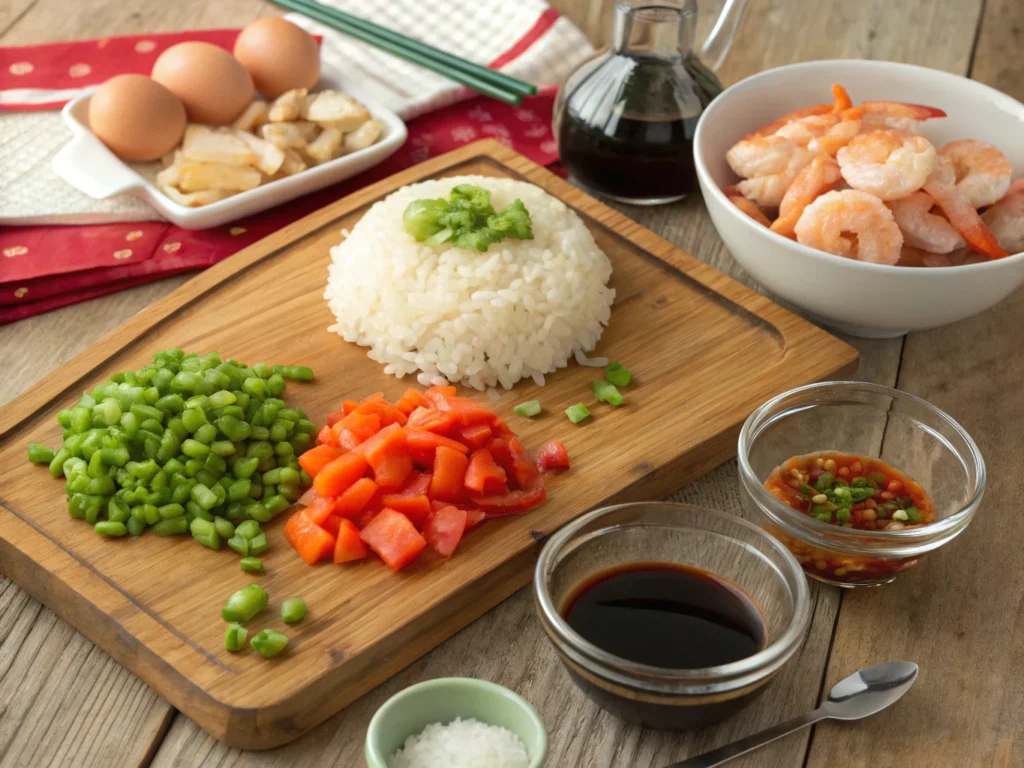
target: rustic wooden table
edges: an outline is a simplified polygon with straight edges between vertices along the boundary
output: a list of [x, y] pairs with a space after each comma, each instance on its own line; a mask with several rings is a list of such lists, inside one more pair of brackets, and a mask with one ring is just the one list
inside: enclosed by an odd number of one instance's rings
[[[979, 519], [963, 536], [884, 589], [849, 592], [814, 586], [813, 626], [802, 650], [753, 708], [716, 728], [689, 735], [650, 731], [624, 724], [595, 707], [569, 683], [534, 617], [531, 594], [525, 588], [401, 673], [300, 740], [272, 752], [248, 753], [226, 748], [14, 584], [0, 577], [0, 768], [8, 766], [359, 766], [367, 721], [387, 696], [419, 680], [448, 675], [477, 676], [512, 687], [536, 704], [549, 728], [551, 768], [657, 768], [815, 707], [823, 691], [854, 669], [886, 659], [913, 659], [923, 670], [915, 688], [894, 708], [861, 724], [826, 724], [793, 735], [738, 762], [736, 766], [1024, 766], [1024, 630], [1024, 577], [1019, 550], [1019, 498], [1009, 478], [1024, 464], [1020, 427], [1024, 418], [1024, 359], [1018, 347], [1024, 316], [1024, 293], [1018, 292], [993, 310], [953, 326], [889, 341], [850, 340], [862, 353], [858, 377], [915, 393], [954, 415], [977, 440], [989, 466], [989, 488]], [[967, 75], [1024, 100], [1024, 4], [1018, 0], [752, 0], [736, 46], [721, 74], [727, 84], [765, 68], [819, 58], [876, 58], [909, 62]], [[153, 31], [236, 26], [277, 10], [260, 0], [1, 0], [0, 46]], [[178, 286], [185, 278], [173, 278], [0, 328], [0, 402], [6, 402], [139, 310]], [[720, 242], [698, 196], [684, 203], [655, 209], [622, 208], [627, 214], [715, 267], [750, 284]], [[674, 495], [682, 500], [735, 511], [740, 505], [733, 461]], [[557, 0], [553, 3], [600, 45], [609, 37], [613, 0]]]

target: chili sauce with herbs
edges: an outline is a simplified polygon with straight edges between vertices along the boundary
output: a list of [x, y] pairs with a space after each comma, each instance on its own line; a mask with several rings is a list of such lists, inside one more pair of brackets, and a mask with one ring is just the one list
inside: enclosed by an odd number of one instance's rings
[[765, 483], [766, 489], [793, 508], [822, 522], [862, 530], [896, 530], [932, 523], [935, 518], [935, 505], [920, 485], [899, 471], [877, 458], [834, 452], [820, 452], [792, 458], [774, 469]]
[[[935, 504], [919, 484], [900, 471], [876, 458], [833, 452], [819, 452], [791, 458], [773, 470], [764, 484], [768, 491], [791, 507], [826, 524], [866, 531], [892, 531], [922, 526], [935, 521]], [[810, 576], [831, 583], [845, 585], [885, 583], [900, 571], [913, 566], [918, 558], [877, 558], [856, 556], [820, 548], [792, 536], [775, 526], [767, 529], [787, 547]]]

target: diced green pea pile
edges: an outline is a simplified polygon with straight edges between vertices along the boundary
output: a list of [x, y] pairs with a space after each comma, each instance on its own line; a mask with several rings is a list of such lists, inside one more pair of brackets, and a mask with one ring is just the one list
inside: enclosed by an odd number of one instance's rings
[[289, 507], [312, 482], [295, 458], [311, 444], [317, 428], [300, 409], [290, 409], [280, 397], [288, 379], [311, 380], [314, 372], [305, 366], [244, 365], [233, 360], [223, 361], [215, 351], [203, 356], [172, 349], [154, 355], [153, 363], [137, 371], [118, 374], [83, 396], [78, 406], [59, 412], [58, 421], [64, 427], [63, 444], [57, 451], [34, 443], [27, 448], [30, 461], [49, 464], [50, 475], [65, 477], [71, 517], [87, 521], [103, 536], [141, 535], [148, 527], [161, 536], [190, 533], [198, 542], [217, 550], [225, 543], [243, 557], [256, 556], [267, 548], [267, 539], [260, 526]]

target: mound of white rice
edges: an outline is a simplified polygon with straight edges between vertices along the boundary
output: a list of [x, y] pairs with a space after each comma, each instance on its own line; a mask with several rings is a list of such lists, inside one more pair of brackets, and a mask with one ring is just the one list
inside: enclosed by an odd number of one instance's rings
[[[607, 286], [612, 266], [580, 218], [564, 204], [531, 183], [478, 176], [462, 176], [424, 182], [402, 188], [373, 206], [339, 245], [334, 247], [325, 297], [338, 322], [330, 327], [347, 341], [370, 347], [368, 357], [385, 365], [385, 372], [399, 377], [417, 373], [420, 384], [459, 383], [481, 390], [498, 385], [508, 389], [525, 376], [543, 384], [544, 376], [567, 364], [569, 358], [593, 349], [609, 319], [614, 291]], [[447, 245], [432, 247], [417, 242], [403, 229], [402, 214], [409, 203], [420, 198], [448, 198], [451, 188], [462, 183], [488, 188], [496, 211], [519, 197], [532, 217], [534, 240], [507, 239], [480, 253]]]

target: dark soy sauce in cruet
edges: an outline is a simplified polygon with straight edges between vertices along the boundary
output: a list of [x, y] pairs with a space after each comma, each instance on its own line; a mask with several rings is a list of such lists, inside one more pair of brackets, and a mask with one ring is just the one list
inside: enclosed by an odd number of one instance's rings
[[625, 202], [651, 204], [679, 200], [696, 187], [692, 148], [693, 134], [702, 111], [723, 88], [716, 77], [689, 48], [693, 35], [693, 19], [676, 8], [653, 3], [631, 7], [617, 6], [615, 42], [611, 48], [585, 64], [569, 77], [556, 105], [556, 132], [562, 162], [581, 185], [595, 192]]

